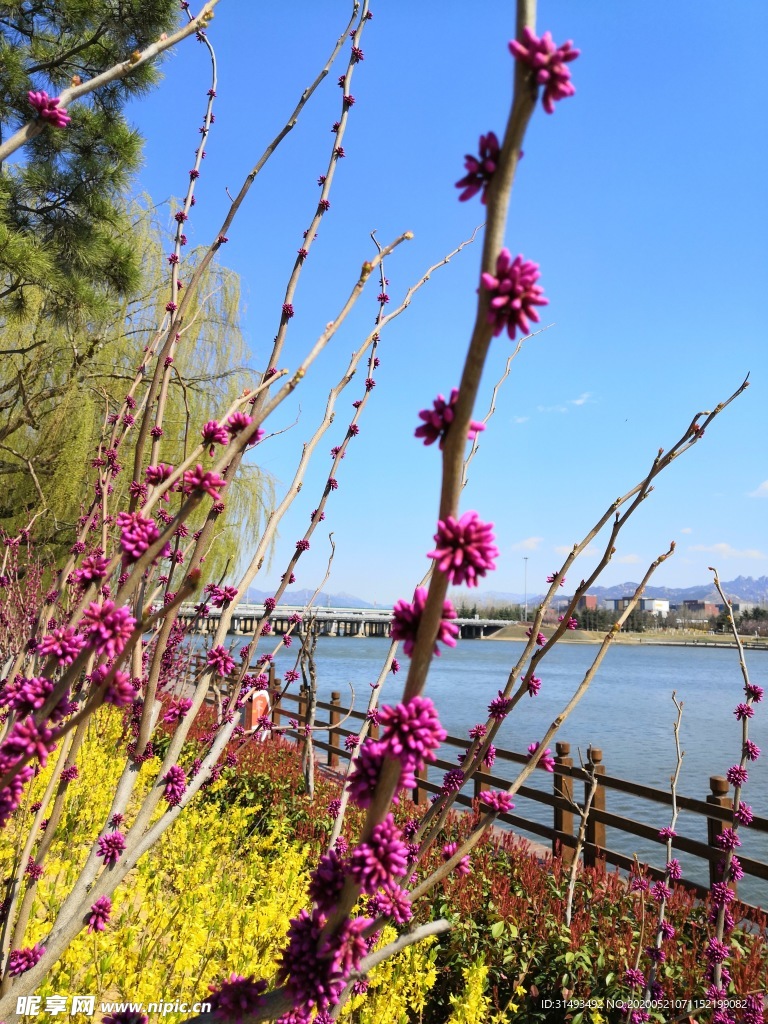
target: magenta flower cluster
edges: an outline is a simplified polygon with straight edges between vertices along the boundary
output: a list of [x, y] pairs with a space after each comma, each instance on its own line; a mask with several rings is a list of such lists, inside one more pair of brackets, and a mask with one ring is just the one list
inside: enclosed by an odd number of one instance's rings
[[281, 957], [277, 981], [285, 984], [287, 993], [294, 1003], [296, 1022], [309, 1021], [309, 1009], [316, 1008], [321, 1012], [338, 1003], [347, 978], [358, 966], [369, 949], [361, 933], [372, 922], [367, 917], [345, 921], [333, 935], [320, 939], [327, 918], [316, 908], [311, 914], [305, 910], [292, 920], [288, 932], [288, 944]]
[[103, 653], [109, 658], [115, 658], [122, 652], [136, 625], [136, 621], [127, 606], [119, 608], [108, 598], [101, 603], [94, 602], [89, 605], [83, 614], [82, 625], [90, 646], [99, 653]]
[[37, 652], [39, 656], [54, 658], [60, 666], [70, 666], [87, 643], [86, 638], [69, 627], [55, 628], [51, 633], [43, 637], [38, 645]]
[[550, 32], [546, 32], [540, 39], [529, 28], [524, 27], [522, 41], [512, 40], [509, 44], [510, 51], [515, 58], [534, 69], [536, 84], [543, 86], [542, 104], [548, 114], [554, 113], [554, 103], [575, 94], [575, 88], [571, 81], [570, 71], [567, 65], [579, 56], [580, 51], [574, 48], [570, 40], [559, 46], [555, 46]]
[[160, 533], [156, 523], [152, 519], [143, 517], [138, 513], [123, 513], [118, 514], [118, 525], [121, 531], [120, 544], [128, 562], [138, 561], [141, 556], [159, 537]]
[[503, 720], [511, 709], [513, 703], [512, 698], [505, 697], [502, 691], [498, 690], [498, 696], [491, 701], [488, 707], [489, 716], [497, 721]]
[[498, 139], [494, 132], [479, 136], [479, 156], [467, 154], [465, 158], [465, 165], [466, 175], [456, 183], [456, 187], [463, 189], [458, 201], [467, 201], [481, 191], [481, 202], [485, 205], [487, 189], [496, 170], [500, 151], [500, 147]]
[[164, 723], [173, 724], [183, 719], [192, 707], [193, 701], [188, 698], [174, 698], [165, 711], [162, 719]]
[[27, 947], [17, 950], [12, 951], [9, 955], [8, 962], [8, 974], [13, 977], [18, 976], [28, 971], [38, 963], [46, 951], [45, 947], [36, 944], [34, 947]]
[[176, 806], [180, 803], [186, 789], [187, 781], [184, 769], [177, 765], [172, 765], [161, 781], [165, 782], [164, 793], [164, 798], [171, 807]]
[[184, 474], [184, 492], [189, 493], [197, 491], [201, 491], [209, 495], [215, 502], [220, 500], [220, 489], [225, 486], [225, 481], [219, 474], [209, 471], [205, 471], [201, 465], [197, 464], [193, 470], [187, 470]]
[[440, 723], [437, 711], [432, 701], [428, 698], [417, 695], [405, 704], [399, 704], [395, 707], [385, 706], [379, 710], [379, 721], [384, 730], [381, 741], [386, 756], [400, 761], [405, 772], [410, 773], [422, 769], [427, 761], [431, 762], [436, 759], [436, 751], [447, 735]]
[[[537, 763], [537, 767], [542, 768], [550, 773], [554, 772], [555, 765], [555, 761], [551, 753], [550, 748], [546, 748]], [[527, 747], [528, 751], [529, 759], [533, 757], [537, 752], [540, 746], [539, 742], [533, 742]]]
[[267, 982], [255, 979], [253, 975], [247, 977], [233, 973], [217, 986], [209, 985], [210, 994], [209, 1001], [213, 1018], [240, 1023], [244, 1017], [255, 1012], [263, 1003], [262, 997], [267, 987]]
[[112, 910], [112, 902], [108, 896], [102, 896], [91, 906], [88, 921], [88, 932], [98, 931], [103, 932], [109, 920]]
[[[391, 628], [391, 636], [393, 640], [403, 641], [405, 654], [411, 656], [427, 599], [427, 589], [419, 586], [414, 593], [413, 603], [409, 603], [403, 599], [397, 602], [394, 607]], [[441, 642], [450, 647], [455, 647], [460, 628], [453, 620], [457, 618], [454, 606], [449, 600], [445, 600], [433, 653], [438, 657], [440, 653], [437, 642]]]
[[444, 521], [439, 519], [437, 533], [433, 536], [437, 547], [426, 556], [435, 559], [439, 570], [447, 575], [450, 582], [456, 585], [478, 586], [480, 578], [496, 568], [495, 559], [500, 553], [494, 544], [493, 523], [482, 523], [476, 511], [468, 511], [457, 520], [449, 514]]
[[[467, 875], [471, 872], [470, 855], [465, 855], [455, 864], [454, 871], [459, 875]], [[442, 849], [442, 855], [445, 862], [449, 861], [456, 853], [458, 849], [458, 843], [454, 841], [444, 845]]]
[[66, 108], [60, 106], [60, 97], [51, 97], [43, 90], [29, 91], [27, 95], [29, 104], [37, 111], [39, 118], [55, 127], [60, 128], [66, 127], [72, 119], [68, 116]]
[[493, 335], [498, 336], [506, 329], [509, 338], [514, 339], [518, 330], [528, 335], [531, 321], [538, 323], [540, 319], [536, 307], [548, 305], [548, 301], [543, 295], [543, 289], [536, 283], [540, 277], [538, 264], [524, 260], [521, 254], [512, 259], [510, 251], [504, 247], [497, 257], [495, 275], [485, 272], [481, 276], [481, 286], [490, 296], [487, 321], [493, 328]]
[[480, 801], [485, 807], [497, 813], [505, 813], [511, 810], [515, 806], [509, 793], [498, 791], [489, 791], [481, 793]]
[[236, 666], [235, 661], [223, 646], [219, 645], [210, 650], [207, 654], [207, 665], [213, 668], [217, 675], [225, 677], [232, 673]]
[[105, 866], [113, 866], [118, 860], [126, 847], [125, 837], [120, 831], [113, 831], [100, 837], [97, 844], [97, 856], [103, 858]]
[[[455, 417], [455, 408], [458, 401], [459, 393], [458, 389], [453, 388], [447, 402], [441, 393], [434, 401], [432, 410], [424, 409], [419, 412], [419, 418], [423, 421], [422, 425], [416, 428], [415, 436], [424, 439], [424, 445], [430, 445], [439, 440], [439, 449], [443, 449], [446, 435]], [[479, 432], [483, 431], [486, 427], [482, 422], [470, 421], [466, 440], [474, 440]]]
[[385, 820], [374, 826], [370, 841], [359, 844], [350, 854], [347, 872], [360, 887], [363, 893], [371, 894], [395, 877], [404, 874], [407, 868], [407, 849], [401, 838], [401, 834], [394, 822], [392, 814], [388, 814]]

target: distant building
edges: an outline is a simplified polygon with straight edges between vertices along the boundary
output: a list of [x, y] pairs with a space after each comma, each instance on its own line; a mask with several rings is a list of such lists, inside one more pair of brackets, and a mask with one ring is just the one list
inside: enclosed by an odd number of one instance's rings
[[579, 598], [576, 608], [578, 610], [596, 610], [598, 607], [598, 599], [597, 595], [586, 594]]
[[[734, 600], [730, 603], [735, 614], [744, 614], [749, 615], [756, 608], [760, 608], [760, 604], [756, 602], [749, 602]], [[725, 612], [726, 608], [725, 604], [721, 603], [716, 606], [719, 612]]]
[[666, 618], [670, 610], [670, 604], [668, 599], [658, 599], [642, 598], [640, 602], [640, 606], [642, 610], [648, 612], [657, 616]]
[[[663, 617], [667, 616], [670, 610], [670, 605], [668, 600], [662, 599], [640, 598], [637, 604], [637, 610], [646, 612]], [[627, 596], [616, 599], [610, 599], [605, 602], [607, 607], [616, 612], [623, 612], [634, 598]]]
[[693, 618], [697, 618], [706, 619], [710, 617], [716, 617], [719, 612], [718, 606], [716, 604], [699, 600], [683, 600], [681, 610]]

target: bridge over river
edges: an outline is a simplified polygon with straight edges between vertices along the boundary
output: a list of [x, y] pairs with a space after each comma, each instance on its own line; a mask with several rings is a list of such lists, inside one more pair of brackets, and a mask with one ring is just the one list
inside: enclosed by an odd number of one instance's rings
[[[303, 617], [302, 625], [294, 629], [294, 634], [303, 635], [309, 622], [314, 633], [324, 636], [390, 637], [392, 609], [362, 609], [327, 607], [320, 607], [309, 610], [302, 606], [280, 605], [273, 610], [270, 619], [273, 634], [286, 633], [291, 626], [290, 617], [297, 613]], [[265, 614], [264, 604], [240, 604], [233, 614], [229, 633], [252, 636], [258, 622]], [[461, 618], [454, 621], [459, 625], [461, 639], [476, 639], [492, 635], [505, 626], [510, 624], [508, 620], [472, 618]], [[218, 627], [221, 613], [220, 609], [210, 608], [206, 616], [196, 616], [194, 606], [183, 604], [179, 617], [195, 624], [195, 632], [204, 633], [214, 632]]]

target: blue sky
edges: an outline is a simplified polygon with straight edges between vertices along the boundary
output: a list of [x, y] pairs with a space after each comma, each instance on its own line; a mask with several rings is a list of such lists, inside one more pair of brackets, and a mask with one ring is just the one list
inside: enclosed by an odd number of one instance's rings
[[[522, 591], [525, 558], [532, 593], [611, 502], [641, 478], [658, 449], [676, 441], [696, 413], [727, 397], [750, 371], [752, 387], [716, 422], [699, 445], [668, 471], [625, 532], [603, 584], [636, 579], [673, 538], [679, 549], [653, 580], [657, 585], [686, 586], [708, 581], [710, 563], [727, 579], [768, 574], [768, 460], [766, 456], [766, 160], [763, 41], [768, 31], [768, 7], [760, 0], [741, 0], [724, 22], [720, 6], [695, 0], [633, 4], [584, 4], [547, 0], [539, 6], [538, 27], [582, 49], [571, 69], [577, 92], [548, 116], [539, 107], [530, 126], [512, 203], [505, 244], [540, 264], [550, 330], [523, 348], [484, 436], [461, 504], [495, 523], [500, 557], [483, 590]], [[328, 212], [301, 279], [283, 365], [292, 368], [339, 308], [371, 250], [370, 230], [384, 243], [407, 229], [415, 233], [386, 263], [392, 307], [424, 270], [467, 237], [484, 216], [479, 200], [459, 204], [455, 185], [482, 132], [503, 130], [511, 92], [513, 4], [485, 4], [474, 15], [465, 3], [419, 4], [393, 0], [372, 8], [352, 89], [355, 98]], [[428, 564], [437, 511], [438, 453], [413, 437], [418, 411], [457, 384], [473, 318], [481, 247], [475, 245], [438, 273], [382, 338], [377, 384], [343, 467], [323, 525], [334, 532], [336, 554], [330, 588], [385, 603], [409, 595]], [[249, 5], [222, 0], [209, 32], [220, 64], [215, 116], [188, 234], [193, 244], [211, 240], [236, 189], [323, 63], [348, 14], [348, 4]], [[325, 171], [340, 105], [340, 64], [333, 69], [251, 191], [222, 256], [242, 276], [244, 325], [255, 368], [262, 368], [279, 320], [285, 284], [318, 198], [317, 176]], [[147, 138], [146, 163], [138, 184], [158, 200], [183, 193], [209, 86], [206, 51], [191, 40], [165, 62], [163, 86], [131, 108], [131, 117]], [[288, 431], [259, 447], [260, 464], [281, 483], [289, 482], [301, 444], [309, 437], [356, 341], [368, 330], [376, 311], [374, 285], [295, 396], [267, 425]], [[254, 585], [273, 587], [322, 490], [331, 449], [343, 436], [363, 380], [348, 387], [293, 512], [285, 519], [274, 567]], [[504, 335], [494, 340], [475, 416], [481, 417], [511, 348]], [[312, 587], [323, 577], [329, 547], [318, 533], [301, 564], [298, 585]], [[594, 558], [587, 555], [575, 574], [586, 575]]]

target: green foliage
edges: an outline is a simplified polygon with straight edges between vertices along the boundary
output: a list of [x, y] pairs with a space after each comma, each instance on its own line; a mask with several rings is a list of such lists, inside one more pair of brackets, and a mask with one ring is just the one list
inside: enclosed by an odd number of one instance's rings
[[[157, 68], [144, 64], [136, 73], [110, 84], [71, 106], [71, 123], [65, 130], [48, 127], [26, 145], [22, 162], [3, 166], [0, 176], [0, 316], [16, 322], [28, 316], [43, 295], [47, 316], [81, 326], [109, 310], [117, 297], [130, 294], [139, 284], [142, 266], [130, 241], [130, 223], [122, 199], [141, 158], [141, 138], [126, 121], [121, 110], [130, 96], [144, 92], [159, 80]], [[173, 0], [45, 0], [0, 4], [0, 125], [5, 138], [35, 116], [26, 96], [30, 90], [43, 90], [55, 96], [77, 76], [85, 82], [175, 27], [179, 7]]]
[[[168, 293], [163, 254], [169, 243], [157, 212], [144, 203], [135, 203], [126, 211], [131, 223], [130, 245], [143, 271], [140, 288], [82, 329], [67, 322], [50, 322], [47, 300], [40, 298], [24, 324], [7, 325], [0, 364], [0, 526], [13, 533], [25, 525], [37, 511], [47, 510], [37, 524], [38, 555], [58, 560], [74, 540], [74, 525], [92, 491], [95, 475], [91, 463], [108, 414], [118, 408], [132, 381], [143, 347], [150, 343], [164, 319]], [[201, 424], [220, 413], [253, 379], [244, 369], [247, 353], [239, 327], [239, 277], [214, 262], [201, 279], [200, 305], [192, 307], [174, 362], [165, 416], [162, 460], [176, 464], [197, 441]], [[238, 560], [238, 534], [226, 524], [237, 523], [239, 529], [256, 529], [271, 484], [255, 466], [246, 463], [228, 502], [228, 517], [217, 520], [223, 533], [204, 565], [210, 579]], [[111, 509], [115, 507], [129, 485], [133, 462], [134, 429], [119, 453], [123, 471], [112, 481]], [[184, 275], [190, 274], [200, 254], [194, 250], [185, 258]], [[193, 531], [201, 525], [199, 515], [188, 524]]]

